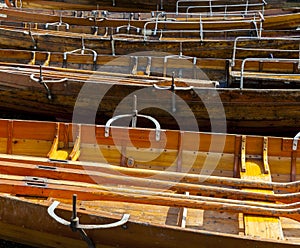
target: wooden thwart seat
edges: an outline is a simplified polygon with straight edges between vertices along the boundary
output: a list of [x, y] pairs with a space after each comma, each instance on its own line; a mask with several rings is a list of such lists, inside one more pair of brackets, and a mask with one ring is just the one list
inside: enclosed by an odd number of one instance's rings
[[[266, 181], [271, 182], [272, 180], [268, 163], [267, 153], [268, 151], [268, 138], [264, 137], [263, 145], [263, 149], [262, 156], [260, 155], [256, 157], [251, 158], [247, 158], [246, 151], [246, 138], [244, 135], [242, 138], [241, 153], [241, 170], [240, 175], [241, 179], [253, 180]], [[243, 218], [245, 235], [250, 236], [280, 240], [284, 240], [281, 224], [279, 217], [265, 217], [245, 214]], [[275, 193], [271, 190], [253, 189], [244, 189], [245, 191], [258, 192], [267, 194], [271, 194]]]
[[[69, 159], [73, 161], [79, 160], [78, 159], [80, 155], [80, 149], [81, 133], [81, 129], [79, 124], [78, 128], [78, 133], [72, 149], [69, 148], [69, 144], [68, 138], [69, 140], [68, 132], [68, 128], [64, 127], [62, 130], [64, 131], [60, 131], [60, 123], [57, 123], [56, 130], [56, 134], [50, 150], [47, 156], [49, 159], [58, 160], [67, 160]], [[60, 146], [60, 136], [64, 136], [66, 140], [63, 143], [61, 148]], [[64, 132], [61, 135], [60, 132]]]

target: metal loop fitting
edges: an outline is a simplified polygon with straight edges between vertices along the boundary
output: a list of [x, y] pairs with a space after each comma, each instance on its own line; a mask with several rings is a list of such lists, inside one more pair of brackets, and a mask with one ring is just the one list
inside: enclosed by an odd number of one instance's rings
[[129, 114], [119, 115], [112, 118], [107, 121], [105, 127], [105, 137], [109, 137], [109, 129], [112, 123], [117, 120], [122, 118], [131, 117], [132, 119], [131, 124], [132, 122], [132, 127], [136, 128], [137, 118], [138, 117], [142, 117], [148, 119], [154, 123], [156, 127], [156, 133], [155, 138], [156, 136], [156, 141], [159, 141], [160, 139], [160, 132], [161, 128], [159, 123], [155, 118], [151, 117], [152, 116], [138, 114], [137, 107], [137, 98], [135, 94], [134, 96], [134, 101], [133, 105], [134, 105], [132, 114]]
[[89, 248], [95, 248], [95, 244], [93, 242], [87, 235], [83, 229], [103, 229], [112, 228], [124, 225], [129, 219], [130, 215], [131, 214], [124, 214], [121, 220], [118, 221], [113, 223], [108, 224], [94, 225], [83, 225], [79, 223], [79, 218], [77, 217], [76, 204], [77, 196], [75, 193], [73, 196], [73, 208], [71, 221], [68, 221], [56, 215], [54, 211], [60, 203], [59, 201], [55, 201], [48, 207], [47, 211], [50, 216], [59, 223], [63, 225], [69, 226], [73, 232], [74, 232], [78, 231], [83, 239], [87, 242]]
[[52, 100], [52, 95], [50, 90], [47, 84], [48, 83], [59, 83], [64, 82], [69, 79], [65, 78], [56, 80], [44, 80], [43, 78], [42, 71], [42, 67], [40, 64], [40, 70], [39, 77], [35, 77], [35, 75], [34, 73], [30, 75], [30, 79], [38, 83], [42, 84], [45, 88], [47, 92], [47, 98], [50, 100]]
[[55, 26], [57, 27], [57, 31], [58, 30], [60, 26], [65, 26], [67, 31], [68, 29], [69, 31], [69, 26], [70, 26], [69, 24], [62, 21], [62, 14], [60, 11], [60, 18], [59, 22], [50, 23], [46, 23], [45, 26], [45, 27], [47, 30], [49, 26]]
[[172, 112], [175, 113], [176, 111], [176, 106], [175, 91], [178, 90], [190, 90], [194, 87], [193, 86], [183, 87], [177, 87], [175, 83], [174, 77], [174, 73], [173, 71], [172, 77], [172, 81], [171, 86], [158, 86], [157, 84], [153, 84], [153, 87], [158, 90], [170, 90], [172, 93]]

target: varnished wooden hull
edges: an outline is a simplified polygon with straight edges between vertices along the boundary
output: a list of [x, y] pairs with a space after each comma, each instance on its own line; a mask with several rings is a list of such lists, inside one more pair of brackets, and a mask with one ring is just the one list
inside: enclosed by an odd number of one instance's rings
[[[183, 230], [178, 227], [167, 226], [163, 227], [162, 226], [143, 223], [137, 219], [133, 219], [126, 223], [126, 227], [120, 227], [109, 229], [86, 231], [89, 237], [96, 243], [97, 247], [142, 247], [181, 247], [184, 245], [191, 247], [199, 247], [203, 248], [222, 245], [224, 247], [242, 246], [247, 248], [258, 247], [277, 247], [275, 248], [295, 247], [296, 244], [289, 241], [268, 241], [253, 237], [240, 237], [230, 234], [221, 234], [209, 231], [195, 231], [187, 229]], [[18, 199], [14, 197], [1, 197], [1, 198], [0, 204], [3, 211], [1, 211], [1, 219], [6, 221], [0, 221], [1, 230], [0, 237], [10, 240], [17, 241], [30, 245], [41, 247], [51, 247], [55, 248], [66, 247], [82, 248], [88, 245], [80, 238], [78, 233], [73, 233], [70, 228], [61, 225], [48, 216], [47, 211], [50, 202], [46, 200], [35, 203], [25, 199]], [[121, 217], [120, 213], [112, 214], [110, 207], [110, 212], [106, 214], [100, 211], [91, 214], [86, 211], [79, 211], [82, 221], [93, 224], [117, 221]], [[59, 212], [60, 216], [67, 218], [71, 215], [69, 206], [64, 205]], [[106, 202], [102, 202], [103, 209], [105, 209]], [[142, 239], [136, 238], [140, 236], [144, 237]], [[9, 211], [12, 207], [14, 211]], [[157, 209], [153, 208], [152, 212]], [[18, 233], [17, 237], [14, 233]]]
[[[245, 212], [238, 209], [250, 199], [251, 190], [257, 192], [262, 188], [267, 202], [256, 201], [250, 204], [263, 204], [272, 206], [272, 196], [277, 197], [282, 193], [274, 192], [269, 188], [280, 189], [286, 193], [297, 192], [279, 199], [285, 203], [278, 203], [278, 208], [298, 199], [299, 176], [297, 172], [300, 166], [297, 155], [300, 148], [293, 149], [293, 138], [231, 135], [165, 130], [161, 130], [160, 140], [155, 140], [155, 129], [121, 128], [110, 128], [111, 134], [105, 138], [105, 127], [101, 126], [79, 124], [9, 120], [2, 120], [0, 122], [0, 166], [1, 176], [0, 215], [1, 237], [40, 247], [85, 247], [86, 243], [80, 237], [78, 232], [72, 232], [70, 228], [57, 222], [47, 214], [47, 209], [55, 200], [61, 202], [55, 212], [58, 216], [69, 221], [72, 209], [70, 200], [74, 192], [78, 194], [77, 208], [80, 224], [107, 224], [120, 220], [123, 214], [130, 214], [129, 220], [122, 225], [112, 228], [85, 230], [88, 236], [97, 247], [121, 247], [180, 247], [184, 244], [192, 247], [231, 246], [240, 245], [247, 247], [293, 247], [299, 245], [299, 214], [285, 215], [289, 210], [299, 212], [298, 208], [287, 205], [281, 216], [269, 210], [266, 215], [248, 214], [252, 207], [244, 208]], [[228, 208], [225, 202], [221, 208], [207, 208], [211, 202], [237, 199], [236, 208]], [[75, 149], [81, 153], [73, 162], [68, 156], [64, 159], [54, 158], [54, 153], [70, 152]], [[219, 182], [223, 184], [217, 194], [211, 189], [206, 191], [201, 188], [211, 184], [220, 186]], [[196, 204], [203, 196], [207, 196], [207, 202], [201, 206]], [[183, 197], [188, 187], [190, 194], [182, 201], [177, 201], [179, 196]], [[164, 194], [172, 194], [166, 202], [162, 201]], [[224, 195], [228, 190], [234, 190], [237, 194]], [[136, 191], [135, 196], [130, 198], [129, 192]], [[122, 195], [114, 196], [119, 190], [124, 191]], [[205, 164], [207, 159], [213, 159], [213, 163]], [[183, 209], [187, 209], [187, 215], [182, 214]], [[13, 188], [8, 182], [15, 182]], [[160, 188], [165, 184], [169, 188]], [[101, 195], [99, 189], [105, 189]], [[55, 145], [57, 138], [59, 145]], [[152, 195], [145, 195], [149, 191]], [[121, 150], [117, 147], [123, 145]]]
[[[106, 1], [78, 1], [75, 3], [71, 1], [50, 1], [30, 0], [22, 1], [22, 7], [27, 8], [37, 8], [60, 9], [79, 9], [81, 10], [86, 9], [90, 10], [102, 8], [112, 10], [118, 10], [139, 11], [164, 10], [171, 11], [175, 12], [176, 6], [176, 1], [172, 0], [173, 1], [143, 1], [137, 0], [131, 3], [129, 3], [126, 1], [119, 0], [118, 2], [105, 0]], [[286, 1], [270, 0], [272, 1], [268, 1], [268, 6], [273, 7], [282, 7], [283, 4], [286, 4]], [[218, 1], [222, 4], [228, 4], [228, 1]], [[7, 0], [7, 5], [11, 6], [12, 4]], [[231, 1], [234, 3], [239, 3], [239, 1]]]
[[[110, 55], [124, 55], [136, 52], [151, 52], [153, 51], [178, 55], [182, 52], [185, 56], [189, 56], [202, 58], [206, 57], [217, 58], [231, 58], [234, 45], [234, 39], [223, 40], [215, 39], [206, 40], [194, 39], [177, 40], [169, 39], [155, 40], [145, 40], [141, 37], [123, 35], [119, 36], [108, 37], [89, 35], [85, 35], [84, 40], [85, 48], [92, 49], [99, 54]], [[21, 29], [7, 28], [1, 27], [0, 32], [1, 38], [0, 43], [1, 47], [6, 48], [24, 49], [63, 52], [71, 51], [82, 47], [82, 36], [78, 34], [64, 32], [41, 30], [36, 30], [29, 34], [27, 29]], [[264, 49], [271, 48], [275, 46], [279, 49], [299, 49], [298, 44], [293, 40], [286, 40], [280, 41], [276, 40], [260, 41], [260, 49]], [[243, 41], [239, 42], [240, 46], [254, 47], [257, 48], [257, 41]], [[258, 55], [262, 52], [247, 51], [239, 53], [240, 56], [245, 57], [250, 55], [253, 57]]]
[[[30, 22], [34, 27], [39, 24], [48, 23], [49, 27], [54, 23], [58, 24], [60, 23], [59, 27], [61, 30], [65, 30], [65, 24], [81, 26], [99, 27], [115, 28], [125, 26], [130, 24], [133, 27], [142, 29], [146, 26], [148, 29], [152, 29], [157, 25], [158, 30], [179, 30], [183, 29], [188, 30], [190, 29], [199, 30], [199, 16], [191, 17], [182, 14], [166, 13], [169, 19], [165, 20], [160, 17], [152, 16], [151, 13], [141, 13], [143, 14], [133, 13], [133, 18], [130, 18], [130, 13], [114, 12], [107, 14], [109, 16], [101, 16], [104, 14], [99, 11], [95, 14], [90, 13], [86, 13], [87, 17], [82, 17], [72, 16], [72, 12], [63, 12], [59, 13], [45, 12], [41, 9], [40, 11], [35, 9], [34, 10], [10, 9], [2, 8], [0, 12], [3, 15], [0, 20], [14, 22]], [[249, 29], [254, 28], [250, 21], [255, 21], [259, 29], [260, 22], [260, 18], [251, 16], [247, 17], [239, 17], [233, 16], [232, 18], [228, 17], [212, 17], [208, 15], [202, 18], [202, 27], [204, 31], [211, 30], [225, 30], [247, 28]], [[265, 13], [264, 19], [262, 25], [264, 30], [287, 30], [297, 28], [299, 24], [299, 13], [287, 10], [276, 9]], [[165, 23], [163, 22], [171, 19], [172, 22]], [[159, 21], [156, 25], [155, 21]]]
[[[137, 95], [137, 109], [142, 112], [158, 119], [163, 128], [194, 130], [222, 132], [239, 133], [263, 133], [293, 136], [298, 132], [299, 101], [300, 93], [299, 89], [261, 89], [215, 88], [208, 84], [204, 87], [197, 87], [197, 82], [191, 90], [177, 90], [176, 94], [179, 98], [173, 100], [172, 91], [158, 90], [153, 87], [154, 83], [164, 82], [165, 78], [147, 81], [147, 77], [137, 77], [129, 80], [123, 77], [103, 77], [93, 73], [80, 75], [80, 79], [76, 79], [74, 72], [55, 69], [49, 70], [43, 69], [43, 74], [46, 79], [51, 80], [66, 79], [62, 82], [46, 83], [49, 88], [48, 93], [43, 85], [30, 79], [30, 75], [39, 78], [39, 69], [35, 67], [36, 69], [28, 67], [27, 72], [18, 70], [13, 73], [4, 70], [1, 74], [1, 110], [12, 110], [21, 113], [35, 114], [45, 118], [51, 119], [55, 118], [69, 121], [73, 118], [78, 118], [83, 122], [92, 123], [96, 122], [103, 124], [114, 115], [120, 114], [131, 113], [133, 106], [133, 95]], [[142, 119], [138, 121], [142, 125], [149, 126], [149, 122]], [[196, 125], [184, 121], [187, 117], [195, 121]], [[185, 85], [190, 85], [188, 80]], [[50, 93], [52, 99], [48, 98]]]

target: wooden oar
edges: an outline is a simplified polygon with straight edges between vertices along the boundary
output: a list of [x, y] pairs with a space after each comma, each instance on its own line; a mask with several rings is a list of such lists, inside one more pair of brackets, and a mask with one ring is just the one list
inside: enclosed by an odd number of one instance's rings
[[[106, 186], [117, 185], [121, 187], [137, 187], [141, 190], [145, 190], [149, 193], [159, 195], [162, 191], [164, 195], [169, 192], [168, 196], [174, 197], [187, 198], [179, 193], [189, 190], [191, 187], [195, 189], [188, 192], [193, 193], [197, 193], [202, 192], [201, 185], [194, 185], [194, 184], [170, 182], [151, 179], [145, 179], [127, 176], [114, 175], [106, 173], [86, 171], [72, 169], [58, 168], [54, 171], [41, 170], [34, 165], [19, 165], [15, 163], [10, 165], [6, 165], [1, 162], [0, 171], [3, 174], [8, 174], [11, 176], [23, 176], [34, 181], [47, 183], [53, 181], [50, 179], [59, 180], [63, 180], [64, 185], [71, 185], [75, 182], [86, 187], [94, 189], [106, 187]], [[238, 204], [251, 206], [272, 207], [279, 209], [297, 208], [300, 207], [300, 203], [297, 202], [288, 204], [279, 204], [255, 201], [246, 201], [242, 202], [234, 196], [227, 199], [219, 198], [219, 194], [216, 192], [214, 197], [208, 196], [190, 195], [189, 198], [198, 200], [214, 202]], [[247, 193], [245, 195], [245, 191], [232, 190], [242, 198], [244, 194], [246, 200], [247, 198]]]
[[[148, 169], [127, 168], [108, 164], [77, 161], [66, 161], [67, 163], [56, 162], [41, 158], [34, 158], [30, 157], [0, 154], [0, 161], [4, 161], [34, 165], [41, 170], [45, 170], [47, 174], [51, 170], [52, 172], [48, 174], [49, 177], [52, 173], [60, 168], [73, 169], [78, 169], [83, 176], [93, 174], [97, 172], [107, 173], [111, 175], [121, 175], [146, 178], [171, 182], [182, 182], [205, 185], [224, 186], [231, 187], [244, 188], [267, 189], [276, 191], [299, 192], [300, 190], [300, 181], [284, 183], [270, 182], [262, 181], [244, 180], [236, 178], [232, 178], [192, 174], [177, 172], [152, 170]], [[86, 176], [87, 182], [92, 182]]]
[[285, 217], [300, 221], [300, 208], [288, 209], [280, 209], [268, 207], [269, 208], [258, 206], [247, 206], [239, 204], [235, 204], [214, 202], [209, 202], [192, 199], [182, 194], [183, 198], [176, 197], [172, 194], [165, 193], [165, 195], [138, 189], [130, 189], [114, 187], [102, 187], [102, 189], [93, 189], [85, 187], [82, 183], [72, 182], [65, 183], [65, 181], [58, 180], [58, 181], [50, 180], [46, 183], [42, 182], [31, 182], [25, 179], [26, 177], [2, 175], [0, 181], [1, 191], [6, 193], [15, 194], [20, 194], [28, 196], [62, 198], [71, 199], [73, 194], [77, 194], [80, 200], [101, 200], [134, 203], [154, 205], [160, 205], [174, 207], [183, 207], [208, 210], [240, 213], [278, 217]]
[[151, 178], [140, 178], [129, 176], [119, 175], [101, 172], [75, 169], [61, 168], [57, 168], [54, 170], [50, 168], [43, 167], [39, 167], [33, 164], [25, 164], [23, 163], [0, 161], [0, 172], [3, 174], [26, 176], [55, 179], [67, 181], [75, 181], [81, 183], [88, 183], [94, 186], [89, 185], [89, 187], [97, 188], [99, 184], [100, 189], [104, 185], [111, 185], [111, 184], [141, 187], [148, 189], [172, 190], [178, 192], [189, 192], [192, 194], [201, 194], [202, 196], [219, 197], [224, 197], [232, 199], [245, 200], [259, 200], [268, 201], [295, 202], [300, 201], [300, 193], [280, 194], [268, 194], [244, 191], [237, 189], [214, 186], [192, 184], [188, 183], [174, 182], [163, 180], [159, 180]]

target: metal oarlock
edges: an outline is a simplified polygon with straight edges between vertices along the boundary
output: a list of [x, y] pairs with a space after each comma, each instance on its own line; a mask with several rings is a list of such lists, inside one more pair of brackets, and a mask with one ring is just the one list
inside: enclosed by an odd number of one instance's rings
[[128, 31], [126, 32], [129, 33], [131, 29], [137, 30], [136, 31], [137, 34], [140, 33], [140, 28], [138, 27], [134, 27], [136, 26], [131, 25], [131, 20], [133, 19], [134, 13], [130, 13], [128, 23], [127, 25], [118, 26], [116, 29], [116, 33], [118, 33], [121, 31], [119, 30], [124, 28]]
[[175, 96], [176, 98], [175, 91], [178, 90], [190, 90], [194, 87], [190, 86], [186, 87], [177, 87], [175, 84], [174, 76], [174, 72], [173, 71], [172, 77], [172, 81], [171, 86], [164, 86], [162, 87], [155, 84], [153, 84], [153, 86], [155, 89], [162, 90], [171, 90], [172, 94], [172, 112], [175, 113], [176, 111], [176, 101]]
[[66, 30], [69, 30], [69, 24], [62, 21], [62, 14], [60, 11], [60, 18], [59, 22], [50, 23], [46, 23], [45, 26], [45, 27], [47, 30], [49, 26], [56, 26], [58, 31], [59, 29], [59, 27], [64, 26], [66, 27]]
[[34, 37], [33, 36], [32, 32], [31, 31], [31, 22], [29, 25], [29, 30], [27, 31], [22, 32], [26, 35], [29, 35], [33, 44], [33, 47], [35, 51], [37, 48], [37, 43]]
[[79, 232], [82, 239], [88, 244], [88, 248], [94, 248], [96, 247], [92, 240], [88, 237], [84, 229], [103, 229], [112, 228], [124, 225], [129, 219], [130, 215], [131, 214], [124, 214], [121, 220], [118, 221], [113, 223], [108, 224], [96, 225], [83, 225], [79, 223], [79, 219], [77, 215], [76, 204], [77, 199], [77, 195], [75, 194], [73, 195], [72, 208], [72, 217], [70, 221], [68, 221], [56, 215], [54, 211], [60, 203], [59, 201], [55, 201], [48, 207], [47, 211], [50, 216], [59, 223], [63, 225], [69, 226], [73, 232]]
[[34, 81], [43, 85], [47, 92], [47, 98], [50, 100], [52, 100], [52, 95], [50, 90], [47, 84], [48, 83], [59, 83], [64, 82], [69, 79], [65, 78], [56, 80], [44, 80], [43, 78], [42, 71], [42, 67], [40, 64], [40, 71], [39, 76], [37, 79], [34, 74], [34, 73], [30, 75], [30, 79]]
[[110, 119], [106, 122], [105, 129], [105, 137], [109, 137], [109, 129], [112, 123], [117, 120], [123, 118], [130, 117], [132, 118], [131, 123], [133, 128], [137, 127], [136, 126], [137, 121], [137, 117], [142, 117], [148, 119], [154, 123], [156, 127], [156, 133], [155, 138], [156, 136], [156, 141], [159, 141], [160, 139], [160, 134], [161, 128], [159, 123], [155, 118], [151, 117], [152, 116], [138, 114], [137, 107], [137, 99], [136, 95], [134, 95], [133, 108], [133, 113], [131, 114], [125, 114], [116, 116]]
[[85, 45], [84, 38], [82, 35], [81, 40], [81, 48], [70, 51], [64, 52], [63, 57], [63, 67], [66, 67], [67, 65], [67, 58], [68, 54], [82, 54], [80, 55], [88, 54], [92, 54], [93, 58], [93, 69], [96, 70], [97, 64], [97, 57], [98, 55], [96, 51], [92, 49], [86, 48]]

